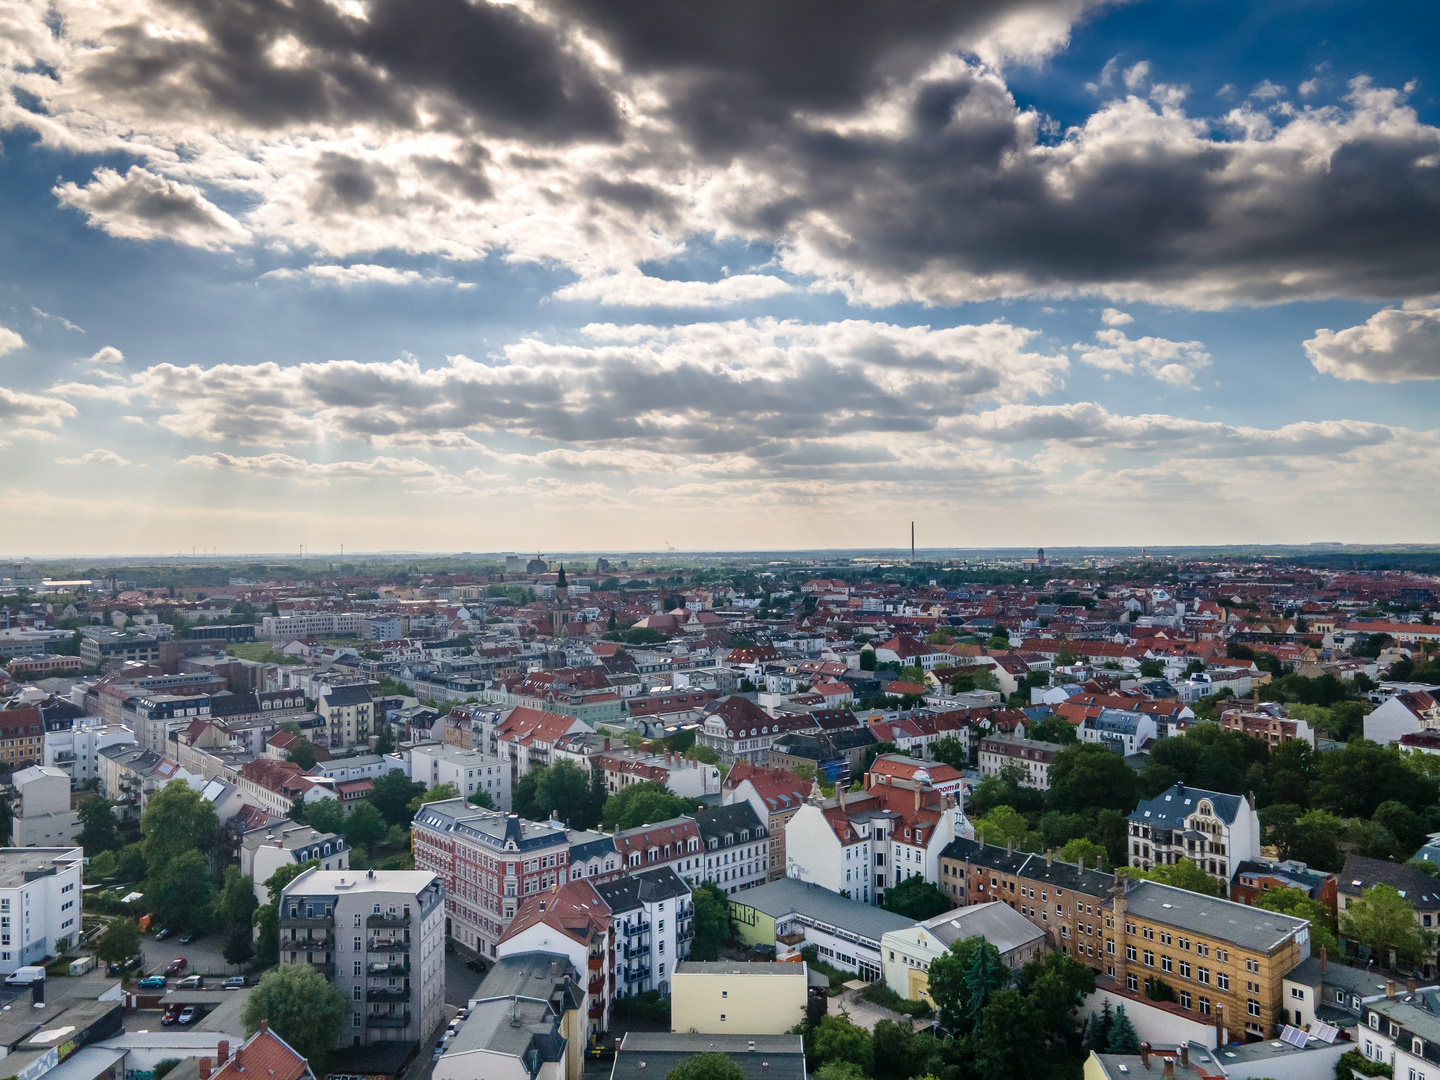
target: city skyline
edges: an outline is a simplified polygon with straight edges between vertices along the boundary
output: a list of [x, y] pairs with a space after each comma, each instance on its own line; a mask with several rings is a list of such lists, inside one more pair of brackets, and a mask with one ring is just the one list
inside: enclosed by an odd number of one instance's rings
[[195, 3], [13, 3], [0, 54], [0, 454], [7, 557], [182, 552], [545, 550], [559, 538], [607, 551], [899, 550], [913, 518], [924, 550], [1435, 542], [1440, 511], [1419, 495], [1440, 463], [1435, 384], [1440, 375], [1440, 124], [1433, 9], [1413, 3], [1365, 13], [1347, 5], [1097, 3], [1086, 0], [929, 6], [853, 5], [814, 35], [818, 7], [731, 4], [719, 21], [653, 4], [316, 1], [231, 12]]

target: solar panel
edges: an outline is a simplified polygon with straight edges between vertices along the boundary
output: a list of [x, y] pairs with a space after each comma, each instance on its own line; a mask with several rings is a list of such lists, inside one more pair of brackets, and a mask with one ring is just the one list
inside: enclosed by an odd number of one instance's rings
[[1294, 1046], [1298, 1049], [1304, 1049], [1309, 1041], [1309, 1036], [1306, 1032], [1291, 1025], [1285, 1025], [1280, 1036], [1281, 1041]]
[[1333, 1044], [1338, 1036], [1339, 1028], [1323, 1022], [1318, 1022], [1313, 1025], [1309, 1034], [1312, 1039], [1327, 1044]]

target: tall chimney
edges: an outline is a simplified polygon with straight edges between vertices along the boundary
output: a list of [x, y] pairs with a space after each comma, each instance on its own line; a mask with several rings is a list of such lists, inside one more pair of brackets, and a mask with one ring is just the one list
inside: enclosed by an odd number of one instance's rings
[[911, 563], [915, 562], [915, 524], [912, 520], [911, 525]]
[[1013, 838], [1007, 836], [1006, 845], [1007, 857], [1013, 855]]
[[1173, 1058], [1166, 1057], [1164, 1061], [1164, 1071], [1163, 1073], [1165, 1080], [1175, 1080], [1175, 1075], [1174, 1062]]
[[1396, 982], [1392, 979], [1387, 979], [1385, 983], [1385, 994], [1386, 998], [1394, 998], [1396, 991]]
[[1152, 1047], [1149, 1042], [1141, 1041], [1139, 1050], [1142, 1062], [1142, 1066], [1148, 1070], [1149, 1066], [1149, 1060]]
[[1083, 874], [1085, 867], [1085, 858], [1084, 854], [1080, 854], [1078, 860], [1077, 869]]
[[217, 1045], [217, 1064], [223, 1066], [229, 1059], [229, 1040], [220, 1040]]
[[1326, 947], [1322, 945], [1320, 949], [1320, 970], [1323, 976], [1327, 971], [1328, 964]]
[[921, 808], [922, 793], [920, 785], [917, 779], [914, 789], [914, 812], [918, 814]]
[[198, 1059], [199, 1080], [209, 1080], [211, 1073], [211, 1062], [208, 1056], [203, 1056]]
[[1052, 867], [1053, 849], [1047, 849], [1045, 855], [1047, 868]]
[[982, 853], [985, 846], [985, 833], [983, 828], [976, 833], [976, 842]]
[[1417, 981], [1414, 975], [1412, 974], [1407, 978], [1406, 985], [1406, 990], [1407, 994], [1415, 994], [1417, 986]]
[[1217, 1003], [1215, 1007], [1215, 1026], [1217, 1034], [1217, 1046], [1224, 1045], [1225, 1041], [1224, 1016], [1224, 1006]]
[[1180, 1056], [1181, 1064], [1188, 1068], [1189, 1064], [1188, 1042], [1184, 1042], [1180, 1044]]
[[836, 787], [839, 808], [843, 811], [846, 805], [846, 786], [843, 778], [837, 778]]

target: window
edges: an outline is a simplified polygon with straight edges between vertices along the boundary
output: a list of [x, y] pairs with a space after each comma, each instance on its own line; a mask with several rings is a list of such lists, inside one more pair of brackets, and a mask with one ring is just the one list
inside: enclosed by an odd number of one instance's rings
[[1422, 1039], [1415, 1036], [1412, 1040], [1412, 1053], [1418, 1057], [1423, 1056], [1424, 1050], [1424, 1043]]
[[1258, 1000], [1252, 998], [1247, 1000], [1247, 1010], [1249, 1015], [1254, 1016], [1260, 1016], [1260, 1004]]
[[1179, 1003], [1183, 1009], [1190, 1010], [1192, 1006], [1191, 1001], [1191, 994], [1187, 991], [1181, 991], [1179, 995]]
[[1202, 996], [1198, 998], [1199, 1010], [1202, 1015], [1210, 1015], [1211, 1011], [1211, 1001], [1206, 997]]
[[1184, 978], [1190, 978], [1191, 972], [1189, 963], [1185, 961], [1181, 961], [1179, 964], [1179, 975]]
[[1173, 971], [1173, 960], [1168, 956], [1161, 956], [1161, 970], [1168, 973]]
[[352, 991], [353, 1000], [358, 1001], [362, 1000], [362, 988], [359, 986], [355, 986]]
[[1126, 947], [1126, 960], [1133, 963], [1136, 959], [1136, 947], [1128, 945]]
[[726, 1019], [726, 1014], [721, 1013], [723, 1014], [720, 1014], [720, 1021], [725, 1023]]
[[363, 975], [363, 962], [358, 960], [353, 963], [353, 972], [354, 976], [359, 977]]
[[358, 952], [362, 951], [362, 938], [358, 936], [353, 938], [353, 951]]
[[1200, 966], [1196, 971], [1196, 978], [1199, 983], [1208, 983], [1210, 974], [1208, 969]]
[[1219, 990], [1229, 991], [1229, 975], [1223, 972], [1217, 972], [1215, 978], [1215, 984]]
[[1252, 973], [1258, 973], [1258, 963], [1256, 960], [1247, 958], [1246, 963], [1246, 971]]
[[1374, 1030], [1379, 1030], [1379, 1014], [1371, 1013], [1368, 1017], [1369, 1026]]
[[1154, 967], [1154, 953], [1150, 950], [1145, 950], [1143, 954], [1143, 963], [1147, 966]]
[[1131, 992], [1136, 992], [1138, 989], [1138, 985], [1137, 976], [1133, 974], [1127, 974], [1127, 989]]

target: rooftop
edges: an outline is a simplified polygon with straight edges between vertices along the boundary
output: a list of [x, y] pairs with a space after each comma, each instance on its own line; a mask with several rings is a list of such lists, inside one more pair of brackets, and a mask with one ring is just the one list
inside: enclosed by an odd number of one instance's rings
[[1267, 953], [1281, 945], [1285, 940], [1302, 931], [1308, 942], [1309, 921], [1234, 902], [1206, 896], [1157, 882], [1127, 878], [1125, 888], [1126, 910], [1131, 915], [1220, 940], [1254, 952]]
[[804, 977], [806, 965], [789, 962], [749, 962], [739, 963], [732, 961], [703, 962], [699, 961], [683, 961], [675, 967], [675, 975], [697, 974], [705, 975], [782, 976]]
[[1209, 801], [1216, 816], [1228, 824], [1233, 824], [1240, 809], [1242, 799], [1238, 796], [1190, 787], [1180, 782], [1153, 799], [1141, 801], [1129, 816], [1129, 820], [1167, 827], [1176, 827], [1182, 819], [1197, 811], [1201, 801]]
[[82, 854], [78, 846], [48, 848], [0, 848], [0, 889], [11, 889], [20, 887], [28, 881], [52, 871], [67, 869], [69, 865], [80, 861]]
[[773, 918], [780, 919], [793, 914], [804, 915], [816, 921], [845, 929], [877, 943], [885, 933], [914, 925], [915, 921], [882, 908], [846, 898], [821, 886], [788, 877], [735, 894], [731, 899], [732, 907], [738, 905], [753, 908]]
[[726, 1053], [741, 1070], [747, 1080], [805, 1080], [803, 1037], [796, 1035], [752, 1035], [670, 1034], [629, 1031], [625, 1036], [614, 1064], [610, 1080], [658, 1080], [697, 1054], [712, 1052]]
[[439, 882], [439, 877], [428, 871], [383, 870], [361, 871], [326, 871], [313, 868], [295, 877], [285, 889], [285, 895], [338, 895], [354, 893], [402, 893], [414, 895]]

